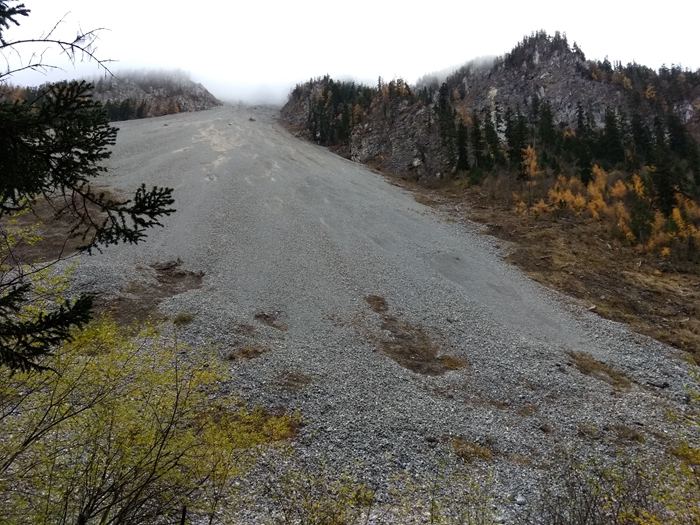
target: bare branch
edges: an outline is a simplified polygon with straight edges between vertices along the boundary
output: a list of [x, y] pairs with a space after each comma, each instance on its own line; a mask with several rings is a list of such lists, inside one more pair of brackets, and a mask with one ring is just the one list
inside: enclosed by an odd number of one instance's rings
[[[97, 39], [99, 31], [106, 30], [103, 28], [99, 28], [85, 33], [79, 34], [74, 41], [70, 42], [63, 40], [45, 38], [16, 40], [0, 44], [0, 51], [6, 48], [12, 49], [15, 53], [19, 54], [16, 47], [31, 44], [41, 44], [54, 45], [61, 49], [61, 54], [66, 55], [73, 65], [80, 55], [81, 60], [94, 61], [98, 66], [105, 70], [108, 74], [114, 75], [107, 65], [115, 60], [110, 59], [101, 59], [97, 57], [93, 48], [93, 44]], [[13, 74], [21, 70], [32, 69], [38, 69], [59, 68], [39, 62], [34, 64], [30, 63], [23, 67], [0, 74], [0, 79]]]

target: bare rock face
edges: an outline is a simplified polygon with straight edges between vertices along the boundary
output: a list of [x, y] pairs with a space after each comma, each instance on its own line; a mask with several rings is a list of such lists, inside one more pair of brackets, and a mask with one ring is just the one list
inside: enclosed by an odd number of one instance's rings
[[291, 94], [288, 101], [281, 110], [281, 116], [284, 122], [294, 127], [300, 128], [300, 134], [306, 138], [311, 139], [310, 132], [306, 126], [309, 118], [311, 108], [310, 101], [316, 95], [321, 86], [317, 83], [312, 83], [310, 87], [311, 91], [310, 95], [301, 95]]
[[533, 38], [504, 58], [496, 60], [492, 68], [463, 68], [455, 72], [447, 81], [464, 97], [458, 104], [478, 111], [488, 106], [514, 109], [518, 107], [524, 109], [536, 100], [549, 102], [553, 111], [554, 121], [562, 128], [576, 126], [578, 103], [592, 115], [595, 127], [602, 127], [606, 108], [626, 108], [627, 102], [623, 84], [617, 85], [592, 79], [589, 64], [578, 49], [571, 50], [564, 39]]
[[94, 99], [106, 105], [118, 106], [126, 102], [131, 105], [134, 113], [138, 110], [137, 118], [152, 117], [175, 113], [206, 110], [223, 104], [202, 85], [181, 76], [166, 77], [156, 73], [151, 74], [128, 75], [101, 79], [96, 82], [93, 94]]
[[449, 169], [448, 159], [443, 148], [438, 127], [431, 109], [418, 101], [411, 103], [402, 97], [387, 101], [379, 100], [373, 104], [371, 113], [367, 121], [354, 128], [349, 140], [350, 157], [353, 161], [369, 164], [390, 172], [412, 174], [415, 178], [420, 179], [430, 176], [439, 176]]

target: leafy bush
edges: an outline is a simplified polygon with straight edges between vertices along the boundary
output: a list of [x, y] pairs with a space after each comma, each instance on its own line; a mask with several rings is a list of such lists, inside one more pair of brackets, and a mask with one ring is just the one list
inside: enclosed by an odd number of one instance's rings
[[0, 368], [0, 500], [3, 511], [3, 523], [151, 523], [191, 512], [214, 516], [222, 504], [232, 504], [231, 480], [249, 468], [260, 445], [292, 436], [296, 427], [293, 416], [271, 416], [260, 409], [248, 411], [236, 399], [216, 392], [219, 382], [224, 378], [213, 351], [183, 352], [183, 346], [162, 341], [146, 330], [137, 339], [128, 338], [111, 319], [102, 317], [74, 336], [73, 340], [40, 363], [50, 371], [13, 373]]

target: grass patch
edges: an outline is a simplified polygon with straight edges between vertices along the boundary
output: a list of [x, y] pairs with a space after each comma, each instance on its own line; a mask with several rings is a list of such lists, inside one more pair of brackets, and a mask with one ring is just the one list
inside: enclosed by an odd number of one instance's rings
[[434, 208], [437, 208], [441, 203], [430, 196], [425, 194], [414, 193], [414, 199], [417, 203]]
[[462, 359], [450, 356], [445, 355], [438, 358], [441, 362], [446, 370], [452, 371], [461, 369], [466, 367], [466, 362]]
[[632, 382], [624, 373], [618, 371], [607, 365], [596, 360], [591, 354], [584, 352], [570, 352], [569, 354], [575, 367], [584, 375], [590, 376], [605, 382], [617, 389], [624, 390], [630, 390]]
[[234, 410], [214, 404], [209, 407], [205, 412], [200, 413], [197, 418], [202, 424], [208, 419], [216, 423], [225, 420], [233, 422], [243, 431], [262, 435], [270, 441], [279, 441], [292, 439], [298, 436], [299, 429], [302, 425], [302, 419], [299, 413], [289, 413], [283, 406], [271, 411], [257, 405], [251, 410], [244, 409]]
[[388, 311], [388, 304], [385, 298], [381, 296], [377, 295], [368, 295], [365, 299], [368, 304], [372, 310], [379, 313]]
[[181, 328], [190, 324], [191, 324], [195, 317], [191, 312], [184, 311], [177, 314], [172, 320], [173, 323], [176, 327]]
[[512, 464], [517, 465], [528, 467], [532, 467], [533, 463], [531, 459], [524, 455], [517, 453], [513, 453], [508, 455], [508, 462]]
[[468, 441], [459, 437], [452, 440], [452, 447], [456, 455], [466, 462], [471, 463], [477, 460], [491, 460], [493, 456], [492, 450], [487, 446], [482, 446], [477, 443]]
[[599, 432], [596, 426], [592, 424], [588, 423], [579, 423], [577, 427], [577, 432], [579, 436], [584, 437], [590, 440], [595, 440], [599, 439]]

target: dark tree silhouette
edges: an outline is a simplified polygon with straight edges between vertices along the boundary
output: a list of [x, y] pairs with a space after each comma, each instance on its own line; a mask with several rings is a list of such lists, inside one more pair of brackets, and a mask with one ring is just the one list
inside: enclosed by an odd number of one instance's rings
[[[70, 225], [65, 237], [76, 237], [82, 240], [81, 250], [89, 252], [102, 246], [125, 242], [134, 244], [143, 240], [147, 229], [160, 224], [160, 218], [173, 212], [172, 189], [154, 187], [149, 190], [143, 185], [129, 200], [118, 200], [94, 189], [90, 182], [106, 169], [100, 164], [111, 155], [108, 147], [114, 143], [117, 129], [110, 126], [103, 106], [91, 99], [91, 85], [83, 81], [51, 85], [42, 89], [35, 100], [14, 102], [0, 101], [0, 236], [3, 243], [0, 277], [0, 365], [22, 370], [40, 368], [36, 359], [70, 337], [71, 328], [82, 326], [89, 320], [92, 298], [86, 295], [54, 307], [50, 311], [29, 317], [21, 315], [35, 295], [31, 274], [38, 268], [28, 270], [16, 253], [16, 243], [6, 228], [9, 219], [15, 214], [32, 210], [42, 199], [52, 207], [56, 217], [63, 217]], [[94, 58], [90, 47], [96, 32], [81, 33], [73, 42], [63, 42], [50, 36], [35, 40], [9, 41], [5, 39], [4, 31], [19, 24], [18, 18], [30, 14], [23, 4], [0, 0], [0, 50], [16, 52], [25, 43], [38, 41], [57, 46], [72, 58], [81, 53]], [[44, 69], [50, 66], [32, 58], [22, 69]], [[7, 81], [15, 70], [0, 74], [0, 80]], [[48, 261], [39, 267], [44, 268], [57, 261]]]

